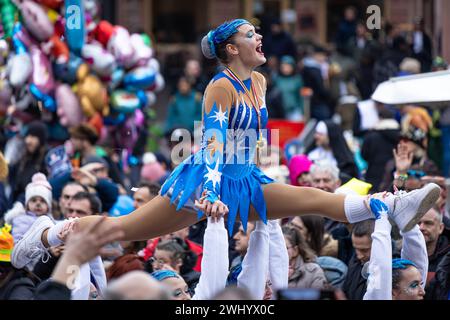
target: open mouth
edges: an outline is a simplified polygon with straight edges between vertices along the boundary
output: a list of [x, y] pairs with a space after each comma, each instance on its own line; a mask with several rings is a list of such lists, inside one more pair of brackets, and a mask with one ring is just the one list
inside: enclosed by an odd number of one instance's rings
[[256, 49], [257, 53], [262, 54], [260, 55], [264, 55], [264, 54], [262, 50], [262, 44], [258, 45]]

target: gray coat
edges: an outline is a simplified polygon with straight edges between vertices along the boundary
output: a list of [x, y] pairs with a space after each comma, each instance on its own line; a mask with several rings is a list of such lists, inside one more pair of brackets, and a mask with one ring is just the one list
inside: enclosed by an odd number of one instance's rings
[[313, 262], [309, 263], [305, 263], [302, 257], [298, 256], [296, 261], [295, 266], [293, 273], [289, 277], [289, 281], [288, 286], [294, 288], [313, 288], [320, 289], [324, 288], [327, 283], [325, 275], [322, 269], [318, 264]]

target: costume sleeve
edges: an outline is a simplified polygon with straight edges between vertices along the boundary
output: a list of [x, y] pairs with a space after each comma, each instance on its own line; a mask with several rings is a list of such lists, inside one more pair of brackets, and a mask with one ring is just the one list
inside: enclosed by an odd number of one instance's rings
[[269, 236], [268, 227], [260, 220], [255, 223], [255, 230], [251, 233], [247, 252], [242, 262], [242, 270], [237, 279], [237, 283], [238, 287], [245, 288], [255, 299], [262, 300], [264, 296], [268, 271], [269, 249]]
[[416, 225], [413, 229], [405, 233], [401, 233], [403, 237], [403, 241], [401, 253], [401, 258], [409, 260], [415, 263], [422, 276], [422, 287], [424, 288], [426, 283], [428, 270], [428, 256], [426, 247], [426, 243], [423, 235], [418, 225]]
[[220, 194], [221, 178], [224, 160], [224, 154], [226, 138], [226, 131], [228, 127], [228, 114], [232, 103], [231, 94], [223, 87], [212, 85], [206, 92], [203, 111], [203, 120], [204, 128], [202, 150], [202, 160], [206, 165], [206, 171], [204, 174], [203, 185], [207, 195], [206, 199], [213, 203], [219, 199]]
[[218, 293], [225, 288], [228, 274], [228, 266], [229, 262], [228, 257], [228, 237], [223, 218], [220, 219], [219, 222], [213, 222], [212, 218], [208, 218], [207, 227], [204, 236], [203, 256], [201, 264], [201, 269], [202, 271], [192, 300], [210, 300]]
[[381, 215], [379, 219], [375, 221], [375, 229], [372, 235], [372, 243], [371, 254], [368, 271], [369, 275], [367, 282], [367, 290], [362, 300], [392, 300], [392, 248], [390, 232], [391, 234], [391, 226], [386, 215]]
[[269, 273], [270, 279], [272, 283], [272, 288], [274, 292], [280, 289], [288, 288], [289, 259], [285, 241], [280, 224], [275, 220], [268, 221], [269, 233]]

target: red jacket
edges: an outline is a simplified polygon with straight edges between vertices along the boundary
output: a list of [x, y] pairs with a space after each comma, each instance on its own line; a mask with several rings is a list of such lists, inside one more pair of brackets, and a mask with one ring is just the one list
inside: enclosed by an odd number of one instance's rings
[[[203, 247], [200, 245], [190, 240], [186, 239], [185, 241], [190, 251], [194, 252], [197, 256], [197, 261], [195, 266], [193, 269], [194, 271], [201, 272], [201, 263], [203, 255]], [[157, 246], [160, 241], [161, 238], [157, 238], [149, 240], [148, 240], [146, 248], [143, 249], [144, 256], [144, 260], [146, 261], [151, 257], [152, 257]]]

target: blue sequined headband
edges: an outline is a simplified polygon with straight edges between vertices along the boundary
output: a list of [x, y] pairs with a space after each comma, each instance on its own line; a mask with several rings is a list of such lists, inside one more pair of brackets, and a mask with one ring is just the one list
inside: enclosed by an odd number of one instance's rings
[[242, 25], [251, 23], [244, 19], [236, 19], [231, 21], [226, 22], [221, 25], [214, 30], [209, 31], [207, 35], [211, 54], [216, 55], [215, 45], [219, 44], [227, 40], [233, 35], [238, 32], [238, 28]]
[[177, 273], [171, 270], [157, 270], [150, 274], [157, 280], [160, 281], [162, 281], [168, 278], [178, 278], [179, 276]]
[[416, 264], [415, 263], [411, 261], [406, 259], [401, 259], [397, 258], [392, 260], [392, 268], [395, 269], [406, 269], [410, 266], [413, 266], [417, 268]]

